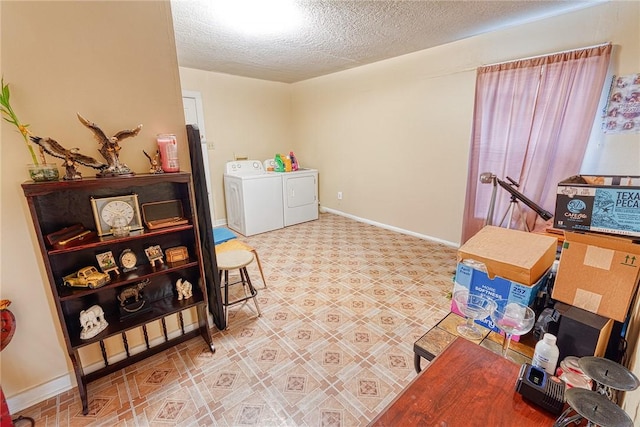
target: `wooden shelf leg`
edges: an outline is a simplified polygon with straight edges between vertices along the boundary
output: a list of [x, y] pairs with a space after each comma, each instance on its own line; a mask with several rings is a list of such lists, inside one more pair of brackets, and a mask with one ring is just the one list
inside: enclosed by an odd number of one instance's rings
[[82, 404], [83, 411], [83, 415], [87, 415], [88, 413], [87, 383], [86, 382], [80, 362], [80, 358], [76, 349], [75, 351], [68, 353], [75, 371], [78, 389], [80, 396]]
[[199, 320], [199, 325], [200, 333], [205, 341], [209, 346], [211, 352], [215, 353], [216, 350], [214, 345], [212, 339], [208, 326], [208, 321], [206, 305], [200, 305], [197, 309], [198, 318]]

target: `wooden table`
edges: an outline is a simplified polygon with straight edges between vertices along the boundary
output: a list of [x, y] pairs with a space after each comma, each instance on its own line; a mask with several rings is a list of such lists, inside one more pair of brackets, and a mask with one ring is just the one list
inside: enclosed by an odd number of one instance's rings
[[[460, 335], [457, 331], [457, 326], [465, 321], [462, 317], [454, 313], [450, 312], [447, 316], [430, 329], [420, 338], [414, 344], [414, 366], [417, 373], [421, 372], [421, 359], [432, 360]], [[520, 342], [511, 341], [507, 354], [510, 359], [519, 364], [530, 363], [533, 356], [536, 341], [531, 332], [519, 338]], [[471, 341], [496, 353], [501, 353], [502, 350], [503, 336], [480, 325], [476, 324], [483, 336], [479, 339]]]
[[556, 418], [551, 414], [524, 400], [520, 394], [515, 391], [515, 383], [521, 366], [483, 347], [461, 338], [457, 338], [421, 372], [389, 406], [371, 422], [370, 427], [417, 426], [443, 426], [454, 427], [461, 426], [498, 427], [503, 426], [534, 427], [552, 426]]

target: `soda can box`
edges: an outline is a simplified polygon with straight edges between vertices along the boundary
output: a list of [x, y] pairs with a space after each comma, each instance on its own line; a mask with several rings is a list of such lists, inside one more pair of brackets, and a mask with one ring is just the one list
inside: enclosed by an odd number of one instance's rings
[[554, 222], [554, 228], [570, 231], [584, 231], [605, 233], [629, 236], [640, 236], [640, 177], [600, 176], [580, 176], [570, 177], [558, 184]]
[[[549, 274], [544, 274], [537, 282], [532, 285], [527, 285], [508, 280], [498, 276], [491, 279], [486, 272], [460, 262], [457, 266], [453, 292], [460, 290], [468, 290], [472, 294], [480, 294], [495, 300], [500, 299], [506, 299], [510, 302], [515, 302], [530, 306], [534, 301], [539, 291], [546, 283]], [[483, 319], [479, 319], [474, 322], [496, 332], [501, 332], [494, 324], [489, 316]], [[451, 311], [462, 316], [464, 316], [459, 310], [452, 298]]]

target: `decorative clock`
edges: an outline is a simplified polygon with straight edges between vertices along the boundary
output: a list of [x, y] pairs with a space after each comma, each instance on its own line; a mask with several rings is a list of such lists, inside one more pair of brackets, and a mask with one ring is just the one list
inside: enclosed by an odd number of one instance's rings
[[91, 198], [91, 202], [98, 235], [103, 236], [113, 234], [114, 225], [119, 228], [123, 227], [123, 222], [130, 231], [143, 229], [137, 194], [100, 198]]
[[119, 260], [124, 272], [128, 272], [137, 269], [137, 257], [135, 253], [130, 249], [126, 249], [119, 255]]

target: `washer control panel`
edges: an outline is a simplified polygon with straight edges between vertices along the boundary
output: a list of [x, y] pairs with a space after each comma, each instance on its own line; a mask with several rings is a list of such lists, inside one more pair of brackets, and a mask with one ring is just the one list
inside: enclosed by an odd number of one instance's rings
[[243, 160], [239, 161], [231, 161], [226, 163], [226, 173], [230, 175], [246, 176], [249, 175], [257, 175], [264, 174], [265, 170], [262, 163], [257, 160]]

